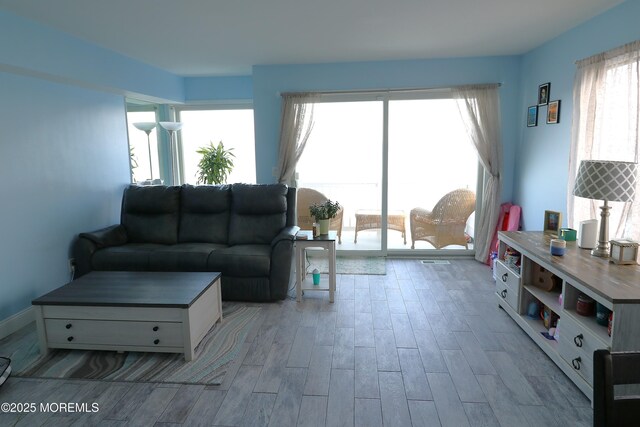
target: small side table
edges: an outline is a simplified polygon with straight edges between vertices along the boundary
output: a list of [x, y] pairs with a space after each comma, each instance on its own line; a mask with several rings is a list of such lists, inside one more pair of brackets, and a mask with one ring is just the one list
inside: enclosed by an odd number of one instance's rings
[[[360, 231], [375, 229], [380, 229], [382, 226], [382, 216], [380, 210], [357, 210], [355, 214], [356, 220], [354, 243], [357, 243], [357, 236]], [[390, 230], [400, 231], [405, 243], [406, 245], [405, 215], [403, 211], [389, 211], [387, 215], [387, 228]]]
[[[299, 303], [301, 301], [302, 291], [328, 291], [330, 304], [334, 302], [334, 296], [336, 288], [336, 254], [335, 243], [337, 236], [336, 231], [330, 231], [328, 235], [321, 235], [314, 238], [311, 231], [302, 231], [298, 233], [303, 233], [307, 235], [307, 239], [302, 239], [296, 238], [295, 243], [296, 277], [296, 298]], [[305, 262], [307, 248], [321, 248], [328, 251], [329, 273], [321, 275], [321, 280], [319, 285], [314, 285], [311, 276], [307, 277]]]

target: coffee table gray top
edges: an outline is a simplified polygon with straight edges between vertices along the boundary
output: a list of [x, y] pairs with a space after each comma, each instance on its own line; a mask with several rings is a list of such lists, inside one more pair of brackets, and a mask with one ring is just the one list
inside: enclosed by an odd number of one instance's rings
[[34, 305], [99, 306], [111, 306], [187, 308], [220, 277], [220, 273], [214, 272], [131, 272], [109, 271], [94, 271], [44, 295], [32, 301]]

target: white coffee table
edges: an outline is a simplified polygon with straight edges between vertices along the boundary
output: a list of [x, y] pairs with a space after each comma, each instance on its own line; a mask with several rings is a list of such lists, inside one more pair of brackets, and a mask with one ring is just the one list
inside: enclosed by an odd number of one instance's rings
[[41, 354], [46, 355], [50, 348], [183, 353], [186, 361], [192, 360], [195, 348], [210, 329], [218, 320], [222, 321], [220, 273], [188, 272], [126, 272], [94, 271], [33, 301], [36, 317]]

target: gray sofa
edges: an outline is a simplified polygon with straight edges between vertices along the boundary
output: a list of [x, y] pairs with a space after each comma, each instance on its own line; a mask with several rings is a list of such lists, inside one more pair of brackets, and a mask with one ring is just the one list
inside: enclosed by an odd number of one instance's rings
[[120, 224], [92, 232], [80, 234], [73, 245], [77, 277], [94, 270], [127, 271], [209, 271], [222, 272], [222, 295], [225, 300], [270, 301], [286, 298], [291, 272], [294, 238], [299, 228], [295, 225], [296, 190], [280, 184], [264, 185], [234, 184], [218, 186], [130, 186], [124, 191]]

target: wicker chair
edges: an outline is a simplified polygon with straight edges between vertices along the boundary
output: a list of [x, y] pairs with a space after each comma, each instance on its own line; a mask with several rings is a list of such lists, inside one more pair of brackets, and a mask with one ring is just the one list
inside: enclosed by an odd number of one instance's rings
[[410, 227], [412, 242], [411, 248], [415, 250], [415, 242], [419, 240], [427, 241], [437, 249], [450, 245], [461, 245], [468, 249], [467, 237], [465, 233], [466, 221], [475, 209], [475, 194], [471, 191], [464, 189], [459, 189], [448, 193], [437, 202], [432, 211], [420, 208], [413, 208], [410, 213]]
[[[311, 230], [315, 221], [309, 212], [309, 206], [327, 201], [328, 199], [325, 195], [316, 190], [308, 188], [299, 188], [297, 194], [297, 225], [304, 230]], [[341, 244], [341, 236], [343, 220], [343, 209], [341, 206], [335, 218], [331, 219], [329, 229], [337, 231], [338, 243]]]

